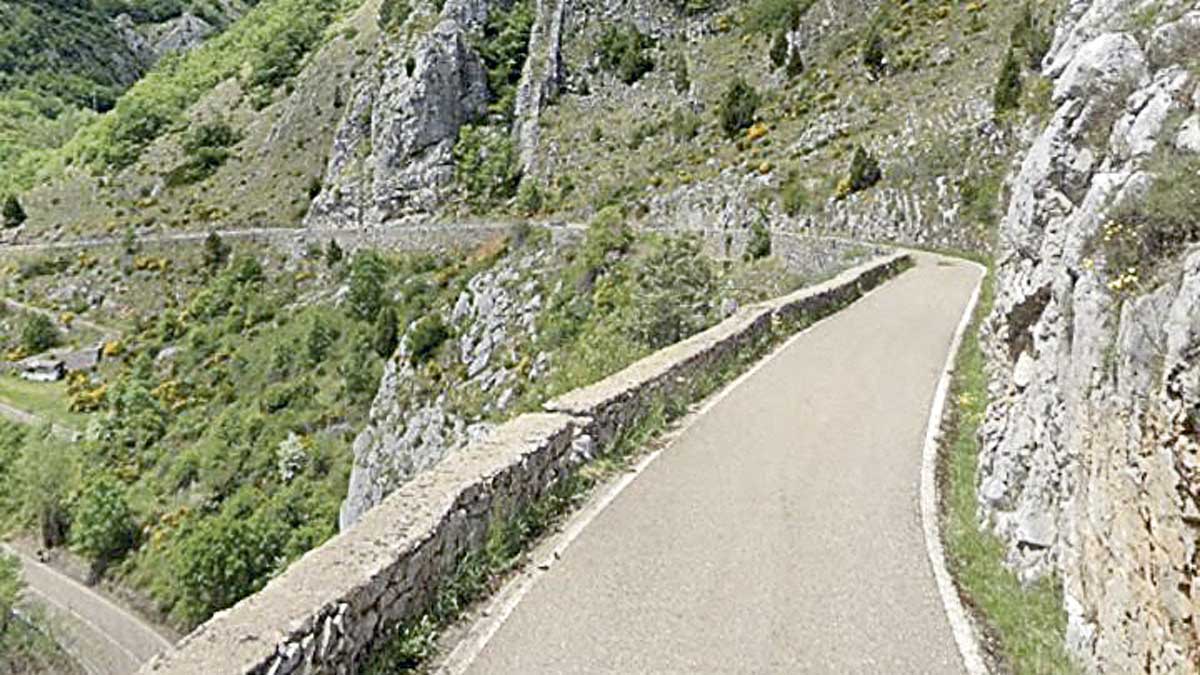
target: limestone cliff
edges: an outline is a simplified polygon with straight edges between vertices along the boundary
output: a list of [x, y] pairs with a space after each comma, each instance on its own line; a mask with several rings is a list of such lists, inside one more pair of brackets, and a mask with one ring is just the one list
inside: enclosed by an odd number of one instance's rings
[[1087, 669], [1098, 672], [1194, 673], [1200, 663], [1197, 574], [1200, 509], [1200, 250], [1177, 231], [1169, 247], [1147, 247], [1149, 234], [1130, 211], [1172, 207], [1150, 198], [1156, 181], [1170, 182], [1166, 189], [1197, 190], [1195, 130], [1200, 120], [1200, 13], [1193, 2], [1140, 2], [1136, 0], [1075, 0], [1061, 18], [1042, 72], [1053, 81], [1054, 116], [1032, 145], [1011, 183], [1012, 196], [998, 236], [996, 306], [987, 324], [992, 404], [983, 433], [980, 492], [981, 515], [1007, 545], [1007, 561], [1025, 578], [1057, 574], [1063, 581], [1070, 647]]

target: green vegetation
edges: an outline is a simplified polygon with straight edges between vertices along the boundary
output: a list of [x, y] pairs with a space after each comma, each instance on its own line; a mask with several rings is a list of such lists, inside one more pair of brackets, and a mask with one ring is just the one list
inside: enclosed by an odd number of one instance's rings
[[722, 98], [718, 113], [720, 125], [728, 139], [737, 136], [739, 132], [751, 126], [754, 122], [757, 111], [762, 102], [762, 98], [756, 90], [742, 78], [738, 77], [729, 84]]
[[[29, 187], [38, 175], [72, 163], [98, 170], [127, 167], [135, 161], [147, 145], [163, 134], [182, 127], [185, 109], [222, 81], [236, 76], [257, 106], [270, 102], [273, 89], [285, 83], [303, 67], [304, 56], [318, 44], [327, 26], [355, 0], [265, 0], [226, 31], [186, 54], [167, 57], [116, 101], [110, 102], [111, 111], [87, 123], [59, 150], [56, 144], [8, 154], [11, 171], [0, 172], [6, 178], [0, 187], [14, 190]], [[86, 86], [87, 97], [94, 90]]]
[[1032, 0], [1026, 0], [1019, 17], [1011, 32], [1010, 41], [1012, 48], [1025, 54], [1028, 68], [1035, 70], [1039, 69], [1042, 61], [1052, 45], [1053, 37], [1049, 28], [1037, 15]]
[[49, 318], [42, 314], [31, 314], [25, 319], [20, 336], [20, 345], [27, 354], [38, 354], [58, 345], [61, 338], [57, 328]]
[[506, 120], [511, 119], [515, 105], [517, 89], [527, 56], [530, 34], [534, 20], [533, 4], [531, 0], [519, 0], [508, 7], [491, 12], [485, 25], [482, 38], [476, 44], [487, 71], [489, 88], [493, 98], [491, 110]]
[[606, 70], [615, 74], [624, 84], [633, 84], [655, 68], [654, 59], [646, 52], [654, 46], [653, 40], [640, 32], [632, 24], [624, 23], [610, 25], [600, 38], [598, 48], [601, 66]]
[[800, 20], [813, 4], [814, 0], [754, 0], [746, 10], [744, 26], [746, 31], [756, 34], [769, 34], [781, 31], [793, 31], [799, 28]]
[[1127, 200], [1115, 210], [1096, 243], [1107, 264], [1110, 288], [1117, 291], [1132, 290], [1143, 280], [1152, 277], [1162, 264], [1180, 254], [1190, 245], [1200, 241], [1200, 159], [1194, 155], [1168, 148], [1159, 152], [1148, 167], [1154, 178], [1144, 196]]
[[1019, 106], [1022, 94], [1022, 88], [1021, 67], [1014, 50], [1009, 49], [1001, 66], [993, 96], [993, 104], [995, 111], [998, 116], [1015, 109]]
[[78, 671], [57, 645], [43, 633], [45, 621], [38, 615], [31, 616], [27, 610], [23, 619], [15, 619], [13, 611], [24, 585], [21, 575], [21, 564], [16, 558], [8, 555], [0, 555], [0, 671], [8, 675], [69, 675]]
[[27, 220], [27, 215], [17, 197], [10, 194], [4, 199], [2, 210], [0, 214], [5, 228], [13, 228], [21, 226]]
[[872, 154], [864, 147], [860, 145], [855, 148], [848, 174], [838, 185], [836, 197], [844, 198], [852, 194], [871, 188], [882, 180], [882, 172], [878, 162]]
[[466, 125], [460, 129], [459, 137], [454, 149], [456, 173], [470, 203], [478, 209], [485, 210], [499, 205], [515, 196], [520, 182], [520, 174], [515, 151], [509, 130], [486, 126]]
[[411, 4], [406, 0], [383, 0], [380, 6], [379, 23], [386, 31], [396, 31], [406, 22], [412, 11]]
[[999, 645], [998, 652], [1008, 661], [1004, 670], [1019, 673], [1075, 673], [1065, 649], [1066, 616], [1062, 608], [1061, 591], [1057, 580], [1050, 578], [1025, 586], [1004, 563], [1004, 543], [982, 528], [977, 517], [977, 485], [979, 446], [979, 429], [985, 417], [988, 403], [985, 357], [980, 346], [980, 326], [991, 309], [994, 279], [989, 274], [979, 306], [958, 354], [947, 417], [944, 426], [945, 438], [939, 479], [944, 487], [945, 535], [949, 563], [962, 592], [984, 621], [990, 638]]
[[182, 146], [187, 160], [167, 174], [167, 184], [173, 187], [201, 181], [215, 173], [231, 155], [229, 148], [240, 140], [239, 135], [225, 122], [222, 121], [191, 126], [183, 135]]
[[100, 573], [111, 561], [121, 558], [136, 542], [136, 527], [127, 500], [125, 486], [110, 475], [101, 473], [94, 476], [84, 485], [74, 509], [70, 533], [71, 546], [78, 552], [93, 561], [95, 574]]
[[87, 417], [70, 412], [65, 387], [63, 383], [36, 383], [23, 380], [11, 375], [0, 375], [0, 402], [35, 415], [50, 422], [69, 428], [83, 431]]
[[770, 256], [772, 249], [772, 237], [770, 232], [765, 223], [765, 218], [760, 217], [759, 219], [755, 220], [751, 226], [750, 235], [745, 254], [745, 259], [748, 261], [760, 260]]

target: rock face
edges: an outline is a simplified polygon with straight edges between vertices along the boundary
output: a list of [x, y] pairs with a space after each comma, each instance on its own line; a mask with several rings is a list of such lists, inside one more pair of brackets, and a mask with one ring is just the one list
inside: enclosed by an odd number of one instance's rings
[[[470, 279], [447, 320], [457, 338], [459, 374], [444, 373], [441, 383], [427, 390], [421, 383], [428, 380], [410, 363], [410, 337], [403, 340], [398, 352], [387, 364], [367, 426], [354, 443], [355, 461], [348, 494], [341, 511], [340, 528], [347, 529], [400, 485], [433, 466], [455, 450], [487, 434], [492, 425], [479, 421], [479, 417], [502, 415], [514, 401], [518, 378], [530, 383], [545, 373], [546, 359], [533, 359], [523, 377], [517, 374], [524, 356], [519, 351], [534, 341], [537, 314], [543, 305], [542, 291], [534, 277], [550, 268], [553, 252], [542, 249], [505, 262]], [[478, 411], [465, 411], [461, 399], [452, 400], [447, 391], [475, 391], [483, 401]]]
[[[1197, 247], [1142, 273], [1145, 278], [1133, 285], [1119, 281], [1124, 273], [1104, 258], [1101, 242], [1114, 207], [1141, 196], [1154, 178], [1148, 171], [1154, 153], [1167, 145], [1195, 152], [1194, 118], [1200, 110], [1200, 77], [1193, 65], [1200, 48], [1200, 12], [1177, 2], [1149, 9], [1135, 0], [1075, 0], [1066, 11], [1042, 70], [1053, 82], [1054, 118], [1033, 144], [1012, 184], [1012, 198], [1000, 232], [996, 305], [986, 327], [992, 403], [984, 429], [980, 484], [980, 514], [1007, 545], [1007, 561], [1026, 579], [1055, 574], [1063, 580], [1070, 646], [1089, 670], [1100, 672], [1194, 673], [1200, 661], [1198, 550], [1200, 515], [1200, 253]], [[1130, 16], [1154, 17], [1154, 26], [1135, 31]]]

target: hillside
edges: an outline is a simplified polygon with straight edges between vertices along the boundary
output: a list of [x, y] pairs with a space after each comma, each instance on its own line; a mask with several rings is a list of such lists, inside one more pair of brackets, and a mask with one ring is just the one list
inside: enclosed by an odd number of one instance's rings
[[57, 149], [98, 113], [110, 111], [124, 92], [164, 57], [191, 48], [235, 21], [253, 2], [237, 0], [10, 0], [0, 3], [0, 192], [29, 187], [45, 152]]
[[[121, 497], [130, 530], [96, 556], [101, 574], [140, 593], [173, 622], [189, 628], [238, 600], [410, 481], [508, 418], [714, 323], [740, 306], [824, 277], [889, 243], [936, 249], [991, 263], [994, 271], [960, 360], [943, 470], [950, 565], [1000, 672], [1186, 672], [1200, 653], [1195, 627], [1198, 394], [1197, 262], [1200, 154], [1200, 12], [1195, 1], [695, 0], [184, 0], [12, 2], [0, 2], [0, 244], [32, 245], [0, 260], [0, 292], [19, 306], [0, 313], [0, 344], [13, 360], [44, 350], [48, 330], [63, 349], [104, 343], [113, 353], [91, 377], [37, 397], [0, 378], [0, 401], [35, 400], [42, 416], [85, 431], [86, 442], [69, 448], [29, 431], [37, 447], [55, 448], [62, 485], [41, 511], [0, 499], [0, 514], [16, 529], [38, 526], [49, 544], [68, 543], [73, 514], [91, 499]], [[0, 448], [0, 482], [27, 484], [23, 437]], [[86, 250], [36, 250], [36, 246], [97, 238]]]

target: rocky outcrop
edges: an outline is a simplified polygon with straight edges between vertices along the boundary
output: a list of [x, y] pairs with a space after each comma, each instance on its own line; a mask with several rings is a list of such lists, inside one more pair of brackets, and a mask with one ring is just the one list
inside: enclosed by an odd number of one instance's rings
[[535, 22], [531, 32], [529, 52], [518, 88], [514, 112], [515, 124], [514, 133], [516, 138], [521, 172], [534, 172], [540, 134], [540, 121], [541, 111], [558, 93], [563, 81], [562, 35], [565, 16], [568, 9], [569, 0], [536, 0], [537, 8]]
[[[481, 419], [502, 416], [515, 400], [519, 363], [527, 356], [522, 352], [536, 337], [535, 321], [544, 299], [535, 276], [548, 273], [554, 264], [552, 251], [541, 248], [472, 277], [447, 318], [458, 338], [457, 371], [444, 373], [439, 384], [429, 389], [422, 384], [428, 379], [410, 359], [411, 326], [395, 357], [389, 360], [366, 427], [354, 443], [355, 462], [346, 499], [340, 515], [340, 528], [347, 529], [398, 487], [472, 441], [486, 435], [492, 426]], [[483, 400], [478, 410], [464, 411], [450, 392], [475, 391]], [[526, 383], [535, 382], [545, 371], [547, 359], [534, 357], [523, 377]]]
[[[1200, 111], [1200, 78], [1193, 65], [1200, 42], [1200, 13], [1180, 3], [1147, 4], [1129, 0], [1077, 0], [1068, 6], [1043, 69], [1053, 80], [1054, 117], [1029, 150], [1012, 184], [1012, 198], [1000, 231], [996, 306], [987, 326], [992, 402], [984, 429], [979, 492], [982, 517], [1007, 545], [1007, 561], [1026, 579], [1055, 574], [1063, 580], [1070, 646], [1083, 665], [1095, 672], [1194, 673], [1200, 661], [1197, 572], [1200, 526], [1200, 252], [1195, 248], [1136, 272], [1115, 268], [1102, 247], [1115, 208], [1142, 197], [1155, 176], [1147, 172], [1154, 154], [1164, 147], [1191, 148], [1190, 120]], [[1153, 25], [1135, 30], [1133, 17], [1153, 18]]]
[[[385, 30], [386, 49], [372, 77], [364, 77], [351, 98], [334, 140], [321, 192], [313, 202], [305, 220], [307, 226], [363, 226], [430, 210], [437, 202], [439, 193], [453, 178], [452, 150], [461, 126], [485, 112], [488, 96], [486, 73], [478, 56], [469, 44], [468, 33], [486, 20], [486, 7], [453, 1], [446, 4], [434, 28], [427, 33], [396, 36]], [[405, 26], [428, 18], [418, 11]]]

